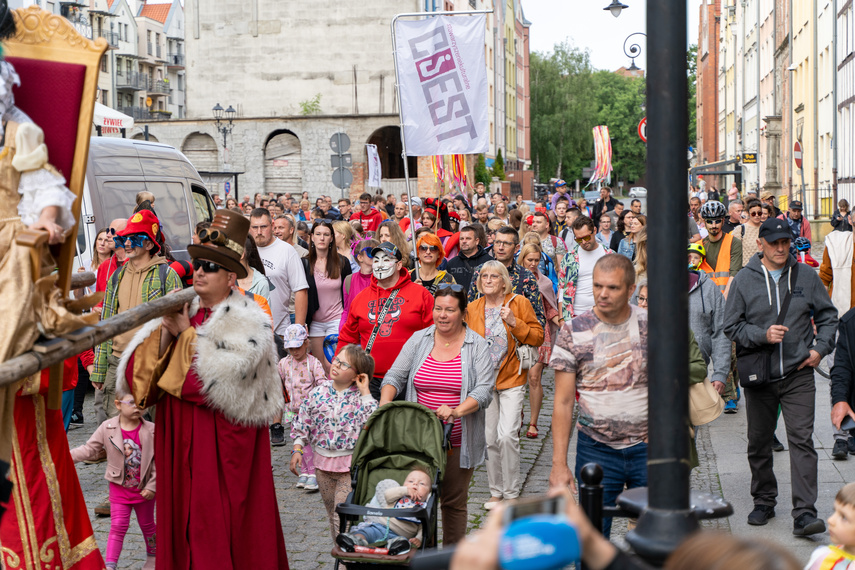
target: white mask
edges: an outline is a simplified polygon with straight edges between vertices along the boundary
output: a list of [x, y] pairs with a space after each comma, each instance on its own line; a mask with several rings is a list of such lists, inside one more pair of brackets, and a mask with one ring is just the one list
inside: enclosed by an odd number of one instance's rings
[[378, 251], [373, 258], [373, 275], [378, 280], [383, 280], [393, 275], [395, 271], [397, 260], [393, 257], [382, 251]]

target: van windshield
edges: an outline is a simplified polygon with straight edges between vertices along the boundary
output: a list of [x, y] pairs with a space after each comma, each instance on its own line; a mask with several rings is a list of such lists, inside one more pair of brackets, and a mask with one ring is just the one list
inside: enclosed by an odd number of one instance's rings
[[176, 259], [187, 259], [186, 246], [191, 239], [190, 214], [184, 192], [184, 184], [178, 181], [172, 182], [110, 181], [103, 183], [102, 190], [99, 194], [105, 218], [104, 225], [117, 218], [129, 218], [136, 205], [135, 199], [138, 192], [147, 190], [155, 196], [153, 208], [159, 218], [166, 241]]

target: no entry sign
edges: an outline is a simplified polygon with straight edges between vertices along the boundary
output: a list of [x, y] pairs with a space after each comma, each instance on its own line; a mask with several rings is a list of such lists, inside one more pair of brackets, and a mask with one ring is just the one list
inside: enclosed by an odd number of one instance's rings
[[801, 169], [803, 164], [802, 155], [802, 147], [799, 141], [796, 141], [794, 147], [793, 154], [796, 166]]
[[647, 125], [647, 119], [645, 116], [640, 122], [638, 126], [638, 134], [641, 140], [646, 143], [647, 141], [647, 131], [646, 133]]

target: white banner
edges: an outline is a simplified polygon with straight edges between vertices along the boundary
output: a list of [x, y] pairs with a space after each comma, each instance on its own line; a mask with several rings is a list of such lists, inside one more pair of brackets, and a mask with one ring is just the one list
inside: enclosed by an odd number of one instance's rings
[[396, 49], [396, 62], [399, 78], [400, 102], [403, 116], [404, 132], [408, 156], [419, 156], [484, 153], [489, 147], [488, 89], [485, 59], [485, 14], [472, 16], [438, 16], [416, 21], [397, 20], [395, 29]]
[[368, 161], [368, 178], [367, 185], [370, 187], [380, 188], [381, 186], [382, 169], [376, 145], [370, 144], [366, 144], [366, 149]]

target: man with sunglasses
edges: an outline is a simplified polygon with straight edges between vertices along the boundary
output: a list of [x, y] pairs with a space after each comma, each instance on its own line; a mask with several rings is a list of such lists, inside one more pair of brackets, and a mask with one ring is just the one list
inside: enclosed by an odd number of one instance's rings
[[[122, 230], [118, 231], [114, 239], [116, 252], [122, 251], [126, 259], [125, 264], [116, 270], [107, 281], [105, 297], [100, 318], [104, 320], [142, 304], [161, 297], [170, 291], [183, 288], [179, 276], [169, 266], [167, 259], [160, 254], [160, 246], [156, 240], [159, 224], [157, 217], [150, 210], [140, 210], [130, 219]], [[140, 327], [114, 337], [95, 347], [94, 369], [89, 379], [96, 388], [103, 391], [103, 402], [113, 402], [116, 398], [116, 375], [120, 358]], [[106, 419], [118, 416], [118, 409], [111, 405], [103, 405]], [[95, 513], [99, 515], [110, 515], [109, 501], [95, 507]]]
[[726, 298], [730, 281], [743, 268], [742, 257], [742, 242], [738, 239], [734, 240], [732, 233], [726, 233], [723, 226], [727, 212], [723, 204], [719, 202], [709, 201], [701, 207], [700, 214], [704, 221], [708, 234], [702, 241], [706, 254], [706, 261], [714, 270], [710, 276], [717, 285]]
[[571, 227], [575, 240], [573, 249], [567, 253], [561, 258], [558, 273], [558, 299], [563, 320], [569, 323], [572, 318], [593, 308], [595, 302], [593, 288], [593, 271], [597, 261], [605, 255], [615, 253], [596, 240], [594, 223], [589, 217], [581, 216], [575, 219]]
[[276, 367], [278, 357], [269, 316], [242, 292], [233, 290], [237, 280], [249, 274], [241, 262], [250, 222], [239, 213], [218, 209], [209, 229], [200, 233], [200, 243], [187, 246], [194, 269], [193, 287], [199, 298], [174, 313], [146, 324], [128, 347], [121, 360], [120, 380], [141, 407], [157, 406], [154, 446], [157, 463], [156, 517], [159, 534], [156, 565], [160, 568], [286, 568], [287, 558], [274, 487], [268, 426], [284, 409], [282, 386]]

